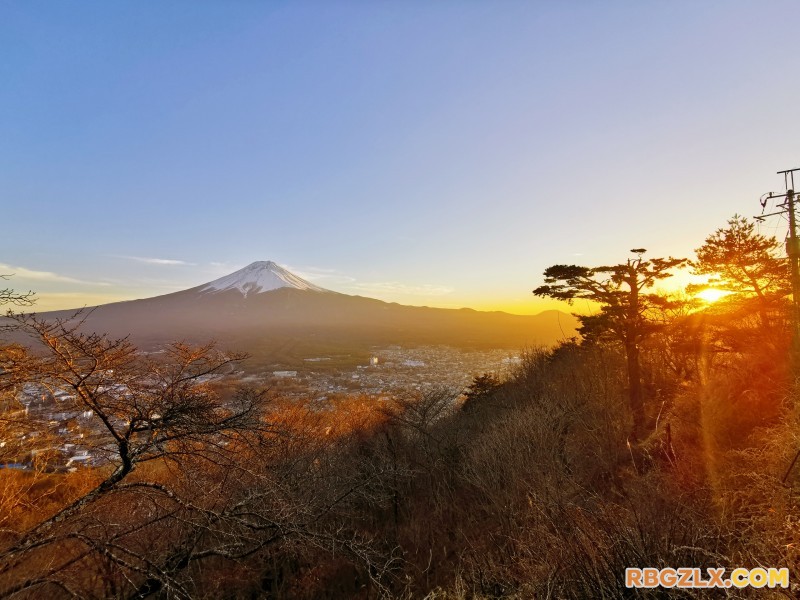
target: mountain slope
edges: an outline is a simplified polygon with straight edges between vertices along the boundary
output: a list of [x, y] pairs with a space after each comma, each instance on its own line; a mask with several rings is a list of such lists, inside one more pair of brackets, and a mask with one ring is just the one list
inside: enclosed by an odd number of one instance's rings
[[[290, 347], [297, 353], [336, 348], [344, 351], [376, 345], [401, 344], [444, 344], [462, 347], [487, 348], [516, 348], [535, 345], [549, 345], [574, 334], [575, 318], [559, 311], [549, 311], [533, 316], [512, 315], [507, 313], [409, 306], [325, 290], [310, 283], [269, 261], [255, 263], [222, 278], [187, 290], [151, 298], [102, 305], [85, 311], [83, 328], [88, 331], [104, 332], [116, 337], [128, 336], [144, 348], [150, 349], [174, 340], [201, 342], [216, 339], [224, 345], [255, 353], [272, 355]], [[72, 318], [74, 311], [40, 313], [43, 318]]]

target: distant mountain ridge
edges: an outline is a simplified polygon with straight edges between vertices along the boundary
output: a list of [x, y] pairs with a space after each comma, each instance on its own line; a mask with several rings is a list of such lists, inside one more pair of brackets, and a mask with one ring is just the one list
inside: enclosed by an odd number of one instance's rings
[[[553, 311], [527, 316], [496, 312], [482, 312], [470, 309], [451, 309], [409, 306], [330, 291], [310, 283], [271, 261], [258, 261], [228, 275], [190, 289], [150, 298], [105, 304], [84, 311], [82, 329], [118, 337], [128, 336], [143, 349], [153, 349], [175, 340], [202, 343], [214, 339], [224, 346], [250, 352], [263, 359], [283, 361], [287, 355], [300, 360], [307, 354], [313, 356], [323, 352], [367, 352], [370, 347], [391, 344], [424, 345], [440, 344], [466, 348], [515, 348], [550, 345], [575, 334], [576, 319], [569, 314]], [[43, 319], [71, 319], [76, 311], [52, 311], [38, 314]]]

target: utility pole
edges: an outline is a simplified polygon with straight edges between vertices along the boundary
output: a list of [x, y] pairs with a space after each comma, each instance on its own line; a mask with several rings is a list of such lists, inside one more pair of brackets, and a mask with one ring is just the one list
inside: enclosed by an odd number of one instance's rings
[[[794, 180], [794, 172], [800, 171], [800, 167], [777, 172], [784, 175], [785, 189], [785, 194], [768, 193], [761, 197], [762, 215], [755, 218], [762, 221], [768, 216], [779, 215], [788, 215], [789, 226], [788, 237], [786, 244], [786, 254], [790, 261], [792, 293], [792, 341], [790, 363], [795, 376], [800, 372], [800, 241], [797, 236], [796, 199]], [[769, 199], [785, 199], [783, 203], [775, 205], [779, 210], [769, 214], [762, 214]], [[800, 457], [800, 451], [798, 449], [780, 483], [785, 484], [792, 470]]]
[[[786, 242], [786, 252], [790, 262], [791, 270], [791, 280], [793, 301], [792, 308], [792, 321], [793, 341], [792, 345], [796, 369], [800, 364], [798, 353], [800, 353], [800, 241], [797, 236], [796, 199], [794, 180], [794, 172], [800, 171], [800, 167], [777, 172], [784, 177], [786, 191], [782, 194], [768, 193], [763, 196], [760, 201], [762, 207], [762, 215], [754, 217], [762, 222], [767, 216], [782, 215], [788, 215], [789, 225], [788, 238]], [[775, 205], [779, 210], [769, 214], [763, 214], [763, 212], [769, 199], [785, 199], [783, 203]]]

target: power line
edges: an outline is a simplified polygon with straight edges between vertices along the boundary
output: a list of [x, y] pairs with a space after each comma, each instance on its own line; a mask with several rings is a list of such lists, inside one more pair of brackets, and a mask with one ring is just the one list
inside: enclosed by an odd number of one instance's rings
[[[797, 236], [796, 201], [794, 175], [800, 168], [796, 168], [777, 172], [784, 177], [785, 193], [777, 194], [770, 192], [761, 197], [762, 215], [755, 218], [762, 222], [766, 217], [777, 215], [784, 217], [788, 216], [789, 225], [785, 249], [791, 265], [792, 301], [792, 314], [793, 334], [791, 356], [791, 366], [796, 373], [800, 366], [800, 241]], [[783, 199], [782, 203], [774, 205], [777, 211], [769, 214], [763, 214], [770, 199]], [[798, 450], [782, 479], [782, 483], [785, 483], [789, 475], [800, 457], [800, 450]]]
[[[788, 217], [789, 225], [785, 248], [790, 262], [793, 304], [792, 318], [793, 328], [793, 352], [795, 360], [800, 349], [800, 241], [797, 236], [796, 201], [794, 178], [794, 173], [800, 171], [800, 167], [777, 172], [778, 175], [784, 175], [785, 193], [779, 194], [772, 192], [762, 195], [760, 202], [762, 209], [762, 214], [755, 217], [758, 221], [763, 222], [765, 218], [772, 216]], [[783, 202], [774, 206], [778, 211], [765, 214], [766, 207], [769, 201], [783, 199]]]

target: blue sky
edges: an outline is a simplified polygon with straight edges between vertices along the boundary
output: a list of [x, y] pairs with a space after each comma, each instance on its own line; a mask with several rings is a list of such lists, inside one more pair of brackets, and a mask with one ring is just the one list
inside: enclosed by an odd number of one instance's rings
[[[530, 294], [547, 265], [566, 262], [591, 265], [625, 260], [631, 247], [647, 247], [651, 256], [686, 256], [734, 213], [757, 214], [760, 194], [783, 187], [775, 171], [800, 165], [800, 91], [796, 29], [800, 4], [788, 1], [562, 2], [393, 1], [257, 2], [253, 1], [77, 2], [0, 1], [0, 191], [5, 225], [0, 243], [0, 270], [15, 274], [13, 287], [37, 290], [40, 310], [149, 296], [197, 285], [257, 260], [273, 260], [327, 288], [411, 304], [537, 312], [550, 306]], [[783, 237], [785, 225], [773, 219], [761, 231]]]

